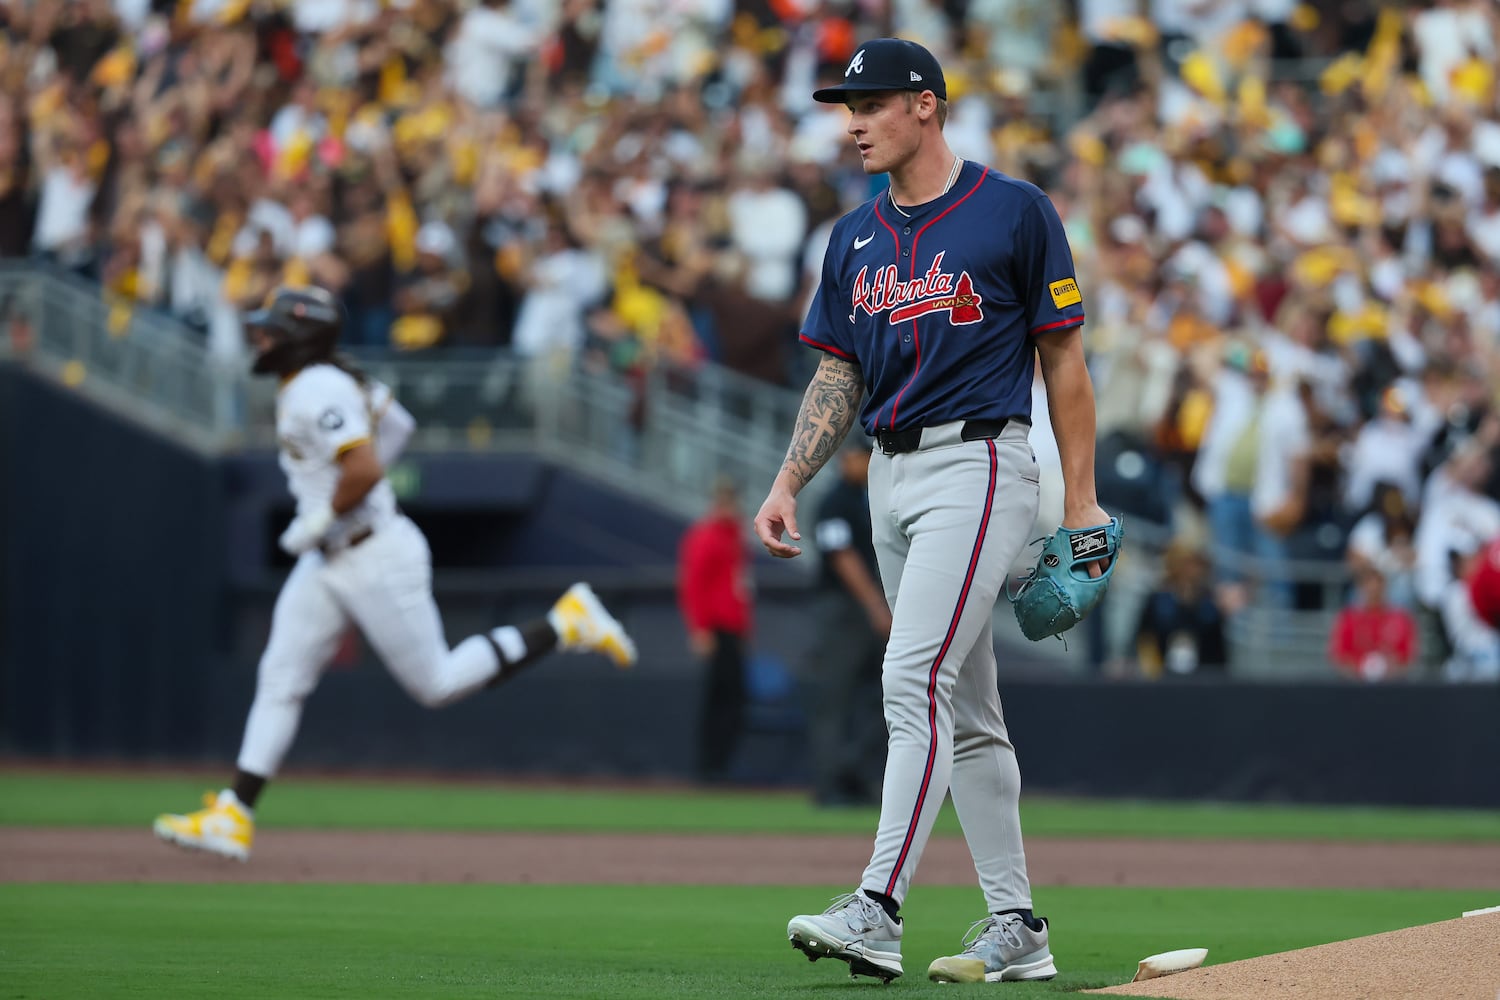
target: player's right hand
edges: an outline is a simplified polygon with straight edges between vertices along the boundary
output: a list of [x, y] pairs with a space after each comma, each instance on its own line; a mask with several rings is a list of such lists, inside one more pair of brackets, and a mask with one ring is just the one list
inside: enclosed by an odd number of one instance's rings
[[281, 548], [291, 556], [300, 556], [319, 544], [332, 526], [336, 516], [330, 506], [323, 505], [298, 514], [281, 535], [279, 541]]
[[784, 532], [794, 541], [801, 541], [796, 521], [797, 499], [785, 490], [773, 489], [763, 504], [754, 521], [756, 535], [769, 553], [776, 558], [792, 558], [802, 553], [801, 548], [781, 541]]

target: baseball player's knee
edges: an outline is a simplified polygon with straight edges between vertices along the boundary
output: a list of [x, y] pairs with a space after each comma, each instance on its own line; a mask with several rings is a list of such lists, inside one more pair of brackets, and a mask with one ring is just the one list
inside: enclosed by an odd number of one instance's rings
[[434, 687], [413, 688], [410, 692], [414, 700], [423, 707], [429, 709], [440, 709], [453, 702], [455, 698], [453, 693]]
[[405, 686], [410, 696], [422, 707], [430, 709], [443, 708], [458, 699], [461, 691], [451, 680], [437, 671], [432, 671], [408, 679]]

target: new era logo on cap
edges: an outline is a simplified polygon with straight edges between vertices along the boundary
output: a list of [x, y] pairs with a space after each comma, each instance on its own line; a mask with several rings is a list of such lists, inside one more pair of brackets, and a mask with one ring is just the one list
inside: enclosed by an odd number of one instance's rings
[[930, 90], [940, 99], [947, 100], [945, 78], [936, 58], [924, 47], [914, 42], [893, 38], [879, 38], [868, 42], [857, 50], [845, 71], [843, 83], [814, 91], [814, 100], [826, 103], [845, 103], [850, 92], [895, 90]]

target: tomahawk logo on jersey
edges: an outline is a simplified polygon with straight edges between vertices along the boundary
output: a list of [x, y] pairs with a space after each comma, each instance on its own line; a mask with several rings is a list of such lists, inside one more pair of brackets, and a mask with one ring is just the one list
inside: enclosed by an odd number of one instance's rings
[[897, 210], [886, 192], [840, 219], [831, 236], [819, 287], [802, 332], [802, 342], [861, 365], [868, 389], [860, 421], [867, 433], [971, 419], [1029, 419], [1035, 352], [1030, 337], [1077, 326], [1084, 321], [1082, 298], [1062, 224], [1052, 203], [1038, 187], [968, 162], [949, 192], [925, 205]]

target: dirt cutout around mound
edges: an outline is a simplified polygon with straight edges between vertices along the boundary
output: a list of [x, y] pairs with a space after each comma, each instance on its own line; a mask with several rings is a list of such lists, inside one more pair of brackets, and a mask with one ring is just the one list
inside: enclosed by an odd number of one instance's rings
[[1162, 978], [1085, 992], [1098, 995], [1167, 998], [1174, 1000], [1495, 1000], [1500, 997], [1500, 912], [1457, 919], [1187, 971]]

